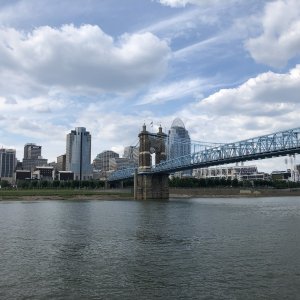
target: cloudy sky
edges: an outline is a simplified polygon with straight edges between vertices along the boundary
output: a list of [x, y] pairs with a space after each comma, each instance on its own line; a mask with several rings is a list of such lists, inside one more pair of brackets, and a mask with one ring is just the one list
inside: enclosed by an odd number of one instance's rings
[[[121, 0], [0, 0], [0, 147], [17, 148], [17, 158], [22, 160], [24, 143], [33, 142], [43, 146], [43, 156], [51, 161], [65, 152], [65, 137], [68, 132], [78, 126], [86, 127], [92, 134], [92, 157], [104, 150], [111, 149], [122, 153], [122, 147], [137, 142], [137, 135], [143, 123], [150, 124], [153, 120], [154, 128], [159, 124], [167, 130], [175, 117], [181, 117], [193, 140], [216, 142], [229, 142], [300, 126], [300, 1], [294, 0]], [[281, 169], [284, 164], [284, 158], [260, 162], [261, 168]]]

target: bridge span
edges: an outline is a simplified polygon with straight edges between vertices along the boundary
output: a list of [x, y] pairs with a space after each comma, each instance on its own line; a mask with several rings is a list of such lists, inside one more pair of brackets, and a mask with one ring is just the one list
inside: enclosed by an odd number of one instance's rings
[[[257, 137], [252, 138], [236, 142], [222, 144], [217, 146], [211, 146], [199, 151], [191, 151], [190, 154], [172, 159], [167, 159], [165, 152], [165, 143], [166, 135], [162, 133], [161, 126], [157, 135], [146, 132], [146, 127], [144, 124], [143, 131], [139, 134], [140, 140], [139, 168], [130, 168], [116, 171], [109, 176], [108, 181], [116, 181], [134, 177], [134, 175], [139, 176], [150, 176], [154, 177], [168, 175], [175, 172], [180, 171], [213, 166], [246, 161], [262, 159], [300, 153], [300, 128], [295, 128]], [[156, 155], [158, 158], [155, 165], [151, 166], [150, 155], [150, 148], [155, 150]]]

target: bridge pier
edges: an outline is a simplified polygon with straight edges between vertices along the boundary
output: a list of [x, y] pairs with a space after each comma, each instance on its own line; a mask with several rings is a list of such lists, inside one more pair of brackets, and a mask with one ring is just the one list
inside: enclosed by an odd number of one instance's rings
[[135, 172], [134, 179], [134, 198], [137, 200], [161, 200], [169, 198], [169, 193], [168, 174], [155, 174], [151, 173], [151, 152], [155, 151], [156, 155], [156, 163], [166, 159], [165, 148], [165, 142], [166, 134], [163, 133], [161, 127], [159, 127], [159, 131], [157, 134], [153, 134], [146, 131], [146, 126], [144, 125], [142, 130], [139, 135], [140, 142], [139, 157], [139, 169]]
[[169, 198], [169, 193], [168, 174], [138, 174], [137, 176], [135, 190], [136, 190], [135, 197], [136, 200], [164, 200]]

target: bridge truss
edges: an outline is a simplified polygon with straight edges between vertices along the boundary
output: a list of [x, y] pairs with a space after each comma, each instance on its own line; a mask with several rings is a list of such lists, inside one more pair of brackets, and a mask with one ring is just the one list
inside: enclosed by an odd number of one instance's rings
[[[296, 128], [287, 130], [236, 142], [217, 145], [202, 145], [201, 151], [194, 151], [200, 148], [191, 146], [191, 153], [187, 155], [164, 161], [152, 167], [150, 173], [172, 173], [184, 170], [201, 168], [238, 162], [262, 159], [287, 155], [291, 154], [300, 153], [300, 128]], [[119, 180], [133, 177], [135, 168], [131, 168], [127, 169], [121, 170], [115, 172], [109, 177], [109, 181]]]

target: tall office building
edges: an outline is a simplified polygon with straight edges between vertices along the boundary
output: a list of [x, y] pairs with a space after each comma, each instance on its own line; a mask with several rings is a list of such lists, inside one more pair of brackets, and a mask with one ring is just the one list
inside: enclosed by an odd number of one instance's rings
[[77, 180], [86, 180], [92, 178], [91, 153], [91, 136], [89, 132], [83, 127], [77, 127], [73, 130], [67, 135], [66, 152], [66, 170], [74, 172], [74, 178]]
[[37, 159], [41, 157], [41, 150], [42, 146], [39, 146], [33, 143], [26, 143], [24, 147], [24, 159]]
[[37, 166], [45, 166], [47, 163], [47, 159], [42, 158], [41, 154], [42, 146], [39, 146], [33, 143], [26, 143], [24, 147], [24, 156], [22, 164], [22, 168], [25, 170], [29, 170], [33, 171]]
[[0, 177], [1, 179], [6, 178], [12, 178], [15, 170], [16, 164], [16, 150], [14, 149], [2, 149], [4, 148], [0, 149]]
[[57, 171], [66, 171], [66, 154], [64, 154], [57, 157], [57, 162], [56, 167]]
[[169, 131], [167, 146], [167, 151], [168, 159], [171, 159], [179, 157], [190, 154], [191, 152], [191, 142], [188, 131], [185, 128], [184, 124], [182, 120], [178, 118], [176, 118], [173, 122], [170, 130]]
[[[191, 153], [191, 142], [190, 137], [188, 132], [185, 128], [184, 124], [182, 120], [178, 118], [176, 118], [173, 122], [170, 130], [169, 131], [167, 143], [167, 155], [168, 159], [172, 159], [188, 155]], [[177, 174], [175, 174], [179, 176], [184, 175], [188, 176], [192, 175], [192, 170], [187, 170], [189, 171], [184, 171]]]

